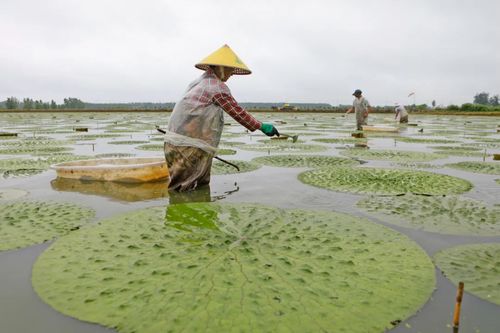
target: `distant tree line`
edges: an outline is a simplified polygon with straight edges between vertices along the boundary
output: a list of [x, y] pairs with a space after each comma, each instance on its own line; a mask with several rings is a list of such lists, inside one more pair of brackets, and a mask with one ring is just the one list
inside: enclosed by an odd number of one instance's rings
[[57, 104], [53, 99], [49, 102], [45, 102], [41, 100], [35, 100], [31, 98], [25, 98], [21, 101], [15, 97], [10, 97], [3, 103], [6, 109], [13, 110], [19, 109], [26, 110], [38, 110], [43, 109], [47, 110], [50, 109], [54, 110], [61, 109], [85, 109], [85, 103], [77, 98], [64, 98], [64, 104]]
[[495, 106], [499, 106], [500, 104], [500, 98], [498, 94], [494, 95], [490, 97], [490, 94], [487, 92], [480, 92], [482, 93], [477, 93], [474, 97], [473, 104], [486, 105]]
[[500, 98], [498, 94], [492, 96], [487, 92], [475, 93], [473, 100], [473, 103], [465, 103], [460, 106], [456, 105], [448, 105], [444, 110], [453, 111], [464, 111], [468, 112], [481, 111], [489, 112], [490, 111], [500, 111]]
[[[0, 101], [0, 109], [17, 110], [74, 110], [79, 109], [102, 110], [172, 110], [176, 103], [145, 102], [125, 103], [88, 103], [73, 97], [64, 98], [62, 104], [58, 104], [53, 100], [47, 102], [30, 98], [25, 98], [21, 101], [15, 97], [10, 97], [5, 101]], [[410, 111], [428, 111], [433, 109], [439, 111], [484, 111], [488, 112], [493, 111], [500, 111], [500, 99], [498, 94], [492, 96], [487, 92], [482, 92], [475, 95], [472, 103], [467, 103], [460, 105], [436, 106], [436, 100], [431, 102], [432, 107], [426, 104], [408, 105]], [[282, 103], [248, 102], [239, 104], [243, 107], [250, 110], [272, 110], [278, 109], [286, 105], [298, 110], [323, 111], [334, 111], [342, 112], [351, 105], [341, 105], [335, 106], [325, 103]], [[393, 112], [394, 106], [373, 106], [375, 112]]]

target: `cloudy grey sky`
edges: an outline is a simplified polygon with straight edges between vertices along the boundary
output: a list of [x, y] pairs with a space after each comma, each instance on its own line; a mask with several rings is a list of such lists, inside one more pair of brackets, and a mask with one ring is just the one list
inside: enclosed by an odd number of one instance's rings
[[12, 96], [61, 101], [65, 97], [72, 96], [91, 102], [177, 101], [188, 84], [202, 73], [192, 65], [227, 42], [254, 73], [249, 76], [234, 76], [227, 82], [235, 97], [240, 102], [269, 102], [273, 101], [351, 103], [353, 89], [360, 88], [372, 104], [391, 104], [396, 101], [412, 103], [409, 93], [414, 91], [416, 103], [459, 104], [469, 102], [477, 91], [500, 94], [500, 0], [364, 0], [350, 1], [204, 0], [179, 1], [163, 0], [0, 0], [0, 101]]

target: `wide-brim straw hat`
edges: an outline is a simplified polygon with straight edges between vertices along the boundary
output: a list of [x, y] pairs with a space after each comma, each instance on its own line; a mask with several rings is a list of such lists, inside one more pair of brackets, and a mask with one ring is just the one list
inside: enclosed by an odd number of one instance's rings
[[235, 69], [234, 70], [233, 74], [240, 75], [246, 75], [251, 74], [251, 71], [243, 62], [234, 52], [228, 45], [225, 45], [212, 53], [195, 65], [196, 68], [203, 70], [207, 70], [211, 66], [222, 66], [227, 67]]

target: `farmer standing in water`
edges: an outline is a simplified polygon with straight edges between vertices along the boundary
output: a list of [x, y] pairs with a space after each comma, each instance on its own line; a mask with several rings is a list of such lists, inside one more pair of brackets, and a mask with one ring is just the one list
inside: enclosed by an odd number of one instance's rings
[[233, 75], [246, 75], [252, 73], [229, 46], [225, 45], [220, 48], [195, 65], [195, 67], [205, 71], [199, 78], [190, 84], [181, 100], [175, 105], [168, 124], [168, 129], [165, 135], [164, 152], [170, 175], [169, 190], [184, 191], [193, 190], [202, 185], [209, 184], [212, 160], [216, 154], [224, 124], [224, 111], [239, 123], [252, 132], [258, 129], [268, 136], [279, 136], [279, 132], [272, 124], [260, 122], [249, 113], [239, 106], [225, 83]]
[[370, 105], [368, 101], [362, 95], [362, 90], [356, 89], [352, 95], [356, 97], [353, 102], [353, 106], [347, 110], [346, 115], [354, 110], [356, 118], [356, 122], [357, 130], [363, 130], [363, 125], [367, 125], [367, 121], [368, 115], [372, 110]]

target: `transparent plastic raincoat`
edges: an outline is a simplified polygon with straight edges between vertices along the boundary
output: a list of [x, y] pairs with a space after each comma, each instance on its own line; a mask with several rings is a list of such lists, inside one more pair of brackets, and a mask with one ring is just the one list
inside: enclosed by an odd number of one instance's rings
[[210, 71], [206, 71], [200, 78], [191, 83], [183, 97], [175, 106], [169, 121], [168, 130], [165, 136], [165, 142], [175, 146], [187, 146], [199, 148], [210, 154], [215, 154], [220, 141], [224, 123], [224, 112], [221, 107], [213, 103], [213, 96], [220, 93], [230, 94], [228, 87], [217, 78], [214, 73]]

